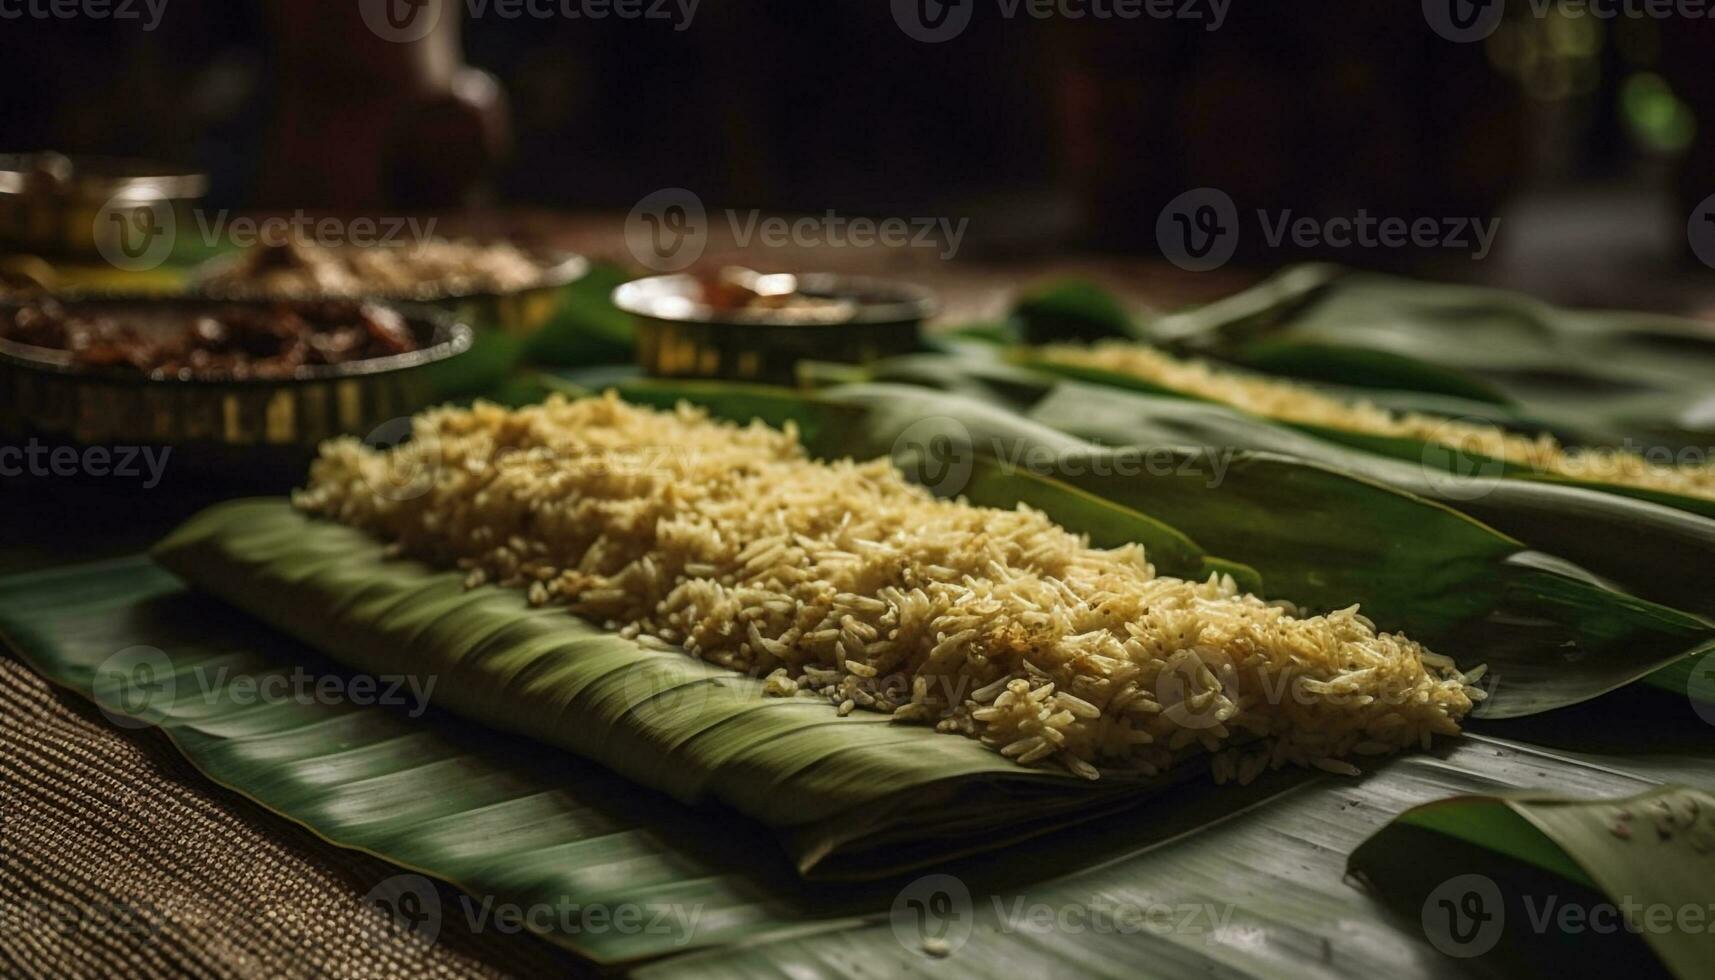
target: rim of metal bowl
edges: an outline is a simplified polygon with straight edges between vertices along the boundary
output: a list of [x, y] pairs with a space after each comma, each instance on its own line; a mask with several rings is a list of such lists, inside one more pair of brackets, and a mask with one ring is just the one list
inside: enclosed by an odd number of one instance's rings
[[[717, 312], [701, 302], [687, 298], [697, 280], [695, 276], [681, 273], [638, 278], [617, 287], [612, 294], [612, 301], [620, 310], [635, 315], [675, 323], [705, 323], [745, 327], [838, 328], [867, 324], [927, 321], [939, 309], [933, 291], [917, 284], [878, 277], [832, 273], [807, 273], [798, 275], [801, 293], [809, 296], [856, 299], [859, 307], [851, 318], [826, 323], [760, 316], [739, 316]], [[668, 308], [662, 308], [665, 300], [681, 300]]]
[[29, 195], [44, 193], [73, 196], [89, 200], [121, 199], [121, 203], [132, 198], [149, 199], [188, 200], [199, 198], [206, 193], [209, 181], [206, 174], [173, 166], [165, 163], [135, 158], [37, 152], [0, 154], [0, 194]]
[[[412, 327], [427, 326], [430, 343], [414, 351], [334, 365], [305, 365], [284, 377], [157, 377], [124, 368], [79, 366], [71, 361], [71, 352], [25, 344], [0, 336], [0, 362], [63, 377], [112, 383], [196, 387], [251, 387], [274, 386], [362, 377], [408, 370], [447, 360], [468, 352], [474, 340], [474, 329], [443, 310], [418, 304], [370, 300], [401, 314]], [[268, 305], [327, 302], [323, 300], [218, 299], [204, 296], [159, 296], [108, 294], [55, 298], [66, 307], [91, 304], [140, 305], [167, 308], [174, 306]], [[0, 308], [15, 308], [28, 303], [0, 299]]]
[[433, 283], [427, 283], [412, 291], [400, 293], [376, 292], [354, 296], [332, 295], [277, 295], [239, 286], [215, 287], [207, 283], [209, 277], [242, 260], [244, 253], [240, 251], [207, 259], [193, 268], [190, 275], [190, 295], [202, 298], [238, 301], [252, 300], [315, 301], [330, 299], [370, 300], [391, 303], [430, 303], [479, 299], [493, 299], [520, 295], [538, 290], [563, 288], [579, 281], [587, 276], [591, 268], [590, 260], [578, 253], [560, 250], [524, 249], [525, 254], [539, 265], [541, 270], [537, 281], [513, 290], [484, 289], [459, 291], [436, 288]]

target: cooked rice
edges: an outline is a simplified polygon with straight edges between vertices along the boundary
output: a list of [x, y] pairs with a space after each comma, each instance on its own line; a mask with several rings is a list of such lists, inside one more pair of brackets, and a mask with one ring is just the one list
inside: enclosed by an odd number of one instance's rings
[[1041, 355], [1051, 363], [1109, 371], [1136, 377], [1183, 394], [1215, 401], [1272, 419], [1367, 434], [1418, 439], [1526, 467], [1537, 473], [1715, 499], [1715, 464], [1673, 465], [1653, 462], [1635, 453], [1613, 448], [1566, 448], [1546, 432], [1530, 438], [1495, 426], [1411, 412], [1395, 412], [1362, 400], [1349, 402], [1322, 394], [1303, 384], [1227, 371], [1194, 359], [1179, 359], [1144, 344], [1112, 340], [1088, 346], [1052, 345], [1041, 348]]
[[[1452, 664], [1401, 635], [1381, 633], [1355, 607], [1313, 617], [1239, 591], [1229, 575], [1198, 583], [1156, 575], [1137, 544], [1103, 551], [1025, 506], [1011, 512], [942, 500], [907, 482], [888, 461], [822, 463], [808, 459], [794, 431], [716, 422], [690, 406], [658, 413], [609, 396], [509, 410], [492, 405], [432, 410], [415, 419], [413, 440], [383, 453], [349, 438], [325, 444], [296, 505], [388, 538], [398, 551], [470, 570], [467, 587], [489, 582], [526, 589], [533, 604], [558, 603], [630, 636], [655, 638], [707, 661], [764, 678], [767, 695], [825, 698], [842, 713], [860, 709], [978, 739], [1021, 764], [1054, 762], [1092, 780], [1100, 767], [1155, 773], [1195, 750], [1213, 752], [1216, 778], [1246, 780], [1287, 762], [1350, 773], [1339, 757], [1427, 746], [1433, 734], [1450, 734], [1481, 693]], [[426, 462], [434, 468], [428, 492], [402, 499], [374, 489]]]
[[208, 277], [205, 285], [238, 295], [301, 297], [333, 297], [459, 295], [474, 292], [509, 292], [537, 286], [544, 277], [543, 266], [515, 245], [505, 242], [483, 243], [429, 239], [402, 245], [326, 245], [304, 240], [290, 240], [281, 244], [261, 246], [241, 254], [240, 259]]

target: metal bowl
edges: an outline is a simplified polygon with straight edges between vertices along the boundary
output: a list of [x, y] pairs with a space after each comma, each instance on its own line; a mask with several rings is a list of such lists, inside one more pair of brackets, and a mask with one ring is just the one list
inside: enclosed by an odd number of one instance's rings
[[[434, 306], [481, 331], [493, 331], [518, 338], [529, 337], [555, 320], [563, 307], [566, 288], [581, 280], [589, 271], [589, 263], [583, 256], [558, 250], [529, 252], [542, 271], [536, 284], [512, 291], [475, 290], [455, 291], [428, 285], [403, 293], [379, 292], [351, 298]], [[197, 295], [220, 298], [254, 299], [271, 297], [240, 287], [212, 287], [205, 283], [244, 259], [241, 253], [221, 256], [206, 261], [191, 274], [190, 286]], [[283, 298], [301, 299], [310, 297], [295, 296]]]
[[[75, 365], [68, 352], [41, 348], [0, 338], [0, 428], [21, 435], [86, 445], [171, 446], [203, 463], [238, 468], [301, 464], [321, 441], [342, 434], [367, 435], [381, 425], [444, 400], [447, 372], [472, 345], [471, 328], [430, 307], [397, 307], [423, 347], [415, 351], [339, 365], [302, 367], [290, 378], [248, 379], [219, 378], [157, 379], [128, 370]], [[63, 300], [67, 310], [142, 309], [152, 316], [183, 314], [232, 305], [280, 305], [275, 302], [114, 296]]]
[[0, 249], [90, 260], [105, 260], [121, 267], [159, 264], [151, 250], [169, 246], [172, 235], [161, 235], [168, 225], [182, 220], [191, 203], [207, 192], [207, 176], [150, 161], [99, 157], [69, 157], [55, 153], [0, 155]]
[[798, 276], [798, 292], [809, 297], [852, 300], [856, 305], [853, 314], [836, 322], [807, 322], [752, 313], [737, 315], [716, 311], [702, 302], [698, 279], [685, 274], [649, 277], [620, 285], [613, 293], [613, 304], [636, 318], [638, 358], [645, 372], [658, 377], [697, 377], [796, 385], [800, 362], [811, 361], [862, 363], [917, 350], [923, 322], [934, 313], [935, 303], [929, 290], [906, 283], [863, 277], [818, 273]]

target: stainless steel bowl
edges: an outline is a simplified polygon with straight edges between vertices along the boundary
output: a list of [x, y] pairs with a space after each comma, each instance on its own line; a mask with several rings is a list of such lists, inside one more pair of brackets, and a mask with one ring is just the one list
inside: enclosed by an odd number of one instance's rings
[[160, 235], [169, 223], [183, 224], [191, 202], [206, 194], [207, 176], [150, 161], [99, 157], [69, 157], [55, 153], [0, 155], [0, 249], [59, 257], [112, 262], [122, 268], [132, 265], [156, 265], [159, 258], [147, 250], [169, 247], [172, 235]]
[[[589, 272], [589, 262], [578, 254], [560, 251], [535, 251], [529, 253], [542, 270], [536, 284], [512, 291], [476, 290], [450, 290], [430, 284], [405, 292], [379, 291], [354, 298], [396, 303], [424, 304], [437, 307], [481, 331], [492, 330], [519, 338], [530, 336], [557, 317], [564, 299], [564, 290], [583, 278]], [[190, 287], [199, 295], [221, 298], [258, 299], [278, 298], [293, 299], [311, 298], [300, 296], [276, 297], [239, 286], [213, 285], [209, 281], [245, 259], [242, 253], [218, 256], [203, 263], [191, 274]]]
[[880, 279], [819, 273], [798, 276], [797, 292], [808, 297], [851, 300], [855, 305], [851, 315], [833, 323], [770, 318], [766, 313], [750, 312], [740, 315], [719, 312], [702, 303], [699, 280], [687, 274], [650, 277], [623, 284], [613, 292], [613, 303], [636, 318], [638, 358], [644, 370], [653, 376], [712, 378], [796, 385], [799, 365], [806, 361], [860, 363], [911, 352], [918, 347], [922, 324], [936, 311], [932, 294], [920, 286]]
[[[472, 345], [472, 329], [439, 310], [398, 306], [422, 347], [418, 351], [338, 365], [301, 367], [290, 379], [154, 379], [130, 370], [75, 365], [68, 352], [35, 347], [0, 338], [0, 428], [16, 435], [90, 445], [171, 445], [205, 463], [241, 468], [281, 461], [302, 462], [320, 441], [342, 434], [366, 435], [379, 426], [444, 400], [448, 374]], [[246, 304], [195, 298], [107, 297], [65, 300], [68, 310], [144, 309], [154, 316]]]
[[[551, 330], [568, 312], [574, 287], [589, 272], [590, 264], [584, 257], [570, 252], [538, 250], [529, 253], [542, 269], [536, 284], [513, 290], [446, 290], [428, 286], [405, 293], [376, 292], [360, 298], [396, 304], [411, 303], [435, 308], [475, 329], [472, 353], [464, 361], [464, 369], [448, 393], [466, 395], [479, 393], [503, 381], [540, 333]], [[206, 261], [191, 274], [190, 285], [194, 295], [221, 298], [267, 298], [258, 291], [229, 286], [213, 287], [207, 281], [243, 258], [239, 255], [225, 255]]]

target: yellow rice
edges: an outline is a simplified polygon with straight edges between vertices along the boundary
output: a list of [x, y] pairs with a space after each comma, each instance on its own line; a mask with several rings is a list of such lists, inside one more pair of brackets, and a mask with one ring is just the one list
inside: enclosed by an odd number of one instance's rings
[[1582, 480], [1715, 499], [1715, 464], [1673, 465], [1653, 462], [1635, 453], [1612, 448], [1566, 448], [1546, 432], [1530, 438], [1495, 426], [1411, 412], [1394, 412], [1362, 400], [1349, 402], [1320, 393], [1306, 385], [1219, 369], [1200, 360], [1176, 358], [1146, 345], [1124, 341], [1102, 341], [1091, 346], [1049, 345], [1040, 354], [1051, 363], [1104, 370], [1138, 378], [1185, 395], [1216, 401], [1270, 419], [1374, 435], [1411, 438], [1530, 468], [1536, 472]]
[[[886, 460], [813, 462], [794, 431], [716, 422], [688, 405], [667, 413], [627, 405], [611, 395], [523, 408], [436, 409], [415, 418], [412, 441], [384, 452], [346, 438], [325, 444], [297, 506], [370, 531], [411, 555], [468, 570], [467, 586], [491, 583], [525, 589], [532, 604], [557, 603], [630, 636], [655, 638], [707, 661], [763, 678], [769, 695], [826, 698], [841, 713], [864, 709], [981, 740], [1021, 764], [1055, 763], [1091, 779], [1103, 768], [1154, 773], [1195, 751], [1211, 751], [1216, 778], [1248, 781], [1264, 769], [1293, 763], [1352, 773], [1347, 757], [1428, 745], [1432, 734], [1452, 734], [1481, 691], [1447, 659], [1398, 634], [1381, 633], [1355, 607], [1314, 617], [1240, 592], [1229, 575], [1196, 582], [1157, 575], [1137, 544], [1104, 551], [1025, 506], [1009, 512], [940, 499], [907, 482]], [[421, 494], [376, 492], [420, 465], [430, 475]]]

